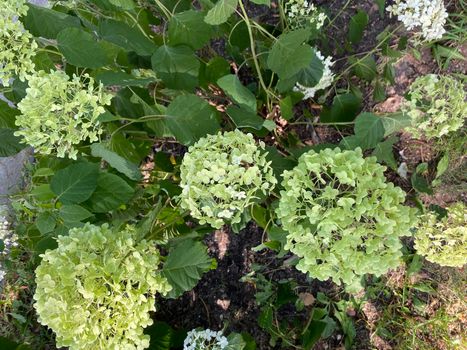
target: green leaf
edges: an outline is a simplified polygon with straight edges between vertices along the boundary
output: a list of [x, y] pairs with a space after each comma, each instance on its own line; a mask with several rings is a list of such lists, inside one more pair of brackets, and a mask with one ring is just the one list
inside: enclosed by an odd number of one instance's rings
[[194, 143], [200, 138], [209, 134], [213, 134], [220, 130], [220, 125], [217, 116], [217, 110], [207, 102], [196, 95], [181, 95], [174, 99], [167, 108], [166, 125], [175, 136], [178, 141], [186, 146]]
[[384, 18], [384, 16], [386, 5], [386, 0], [374, 0], [378, 7], [380, 17], [383, 18]]
[[355, 121], [355, 125], [354, 129], [355, 135], [358, 138], [360, 147], [364, 150], [368, 149], [373, 148], [383, 139], [384, 135], [384, 127], [381, 119], [377, 116], [371, 113], [362, 113], [357, 117]]
[[255, 95], [248, 89], [244, 87], [236, 75], [231, 75], [231, 74], [223, 77], [218, 80], [217, 83], [220, 88], [223, 89], [226, 94], [241, 107], [247, 110], [252, 113], [256, 113], [257, 108]]
[[213, 8], [209, 10], [207, 14], [204, 19], [205, 22], [211, 25], [218, 25], [226, 22], [229, 18], [235, 11], [239, 0], [219, 0]]
[[64, 56], [68, 63], [79, 67], [98, 68], [111, 63], [111, 58], [108, 54], [103, 45], [95, 40], [94, 36], [78, 28], [65, 28], [57, 35], [57, 47]]
[[93, 212], [98, 213], [105, 213], [117, 209], [122, 205], [128, 202], [134, 194], [134, 190], [128, 183], [118, 176], [110, 173], [103, 172], [98, 175], [97, 182], [97, 187], [88, 202], [90, 202]]
[[66, 28], [72, 28], [70, 27], [80, 28], [80, 21], [78, 17], [72, 16], [43, 7], [28, 4], [29, 9], [27, 15], [21, 20], [25, 28], [33, 35], [37, 37], [43, 37], [49, 39], [56, 39], [59, 32]]
[[362, 59], [357, 59], [353, 57], [348, 61], [353, 65], [354, 65], [353, 69], [356, 76], [362, 79], [369, 81], [373, 80], [377, 74], [377, 68], [376, 63], [374, 58], [370, 55]]
[[290, 120], [294, 115], [292, 98], [290, 96], [286, 96], [280, 100], [280, 105], [281, 117], [286, 120]]
[[313, 57], [313, 51], [309, 45], [303, 45], [309, 39], [309, 31], [306, 29], [300, 29], [280, 35], [278, 39], [273, 45], [268, 57], [267, 64], [270, 69], [276, 73], [277, 73], [280, 79], [286, 79], [290, 78], [296, 74], [302, 69], [308, 68]]
[[53, 231], [56, 225], [56, 220], [54, 216], [49, 212], [43, 212], [38, 215], [35, 222], [35, 225], [42, 235], [44, 235]]
[[19, 110], [11, 106], [6, 102], [0, 99], [0, 128], [4, 128], [9, 129], [7, 128], [15, 129], [16, 127], [15, 123], [16, 117], [16, 116], [20, 114]]
[[220, 78], [230, 73], [230, 66], [228, 62], [223, 58], [218, 55], [210, 60], [207, 64], [202, 66], [200, 73], [200, 85], [207, 88], [209, 84], [216, 81]]
[[196, 50], [201, 48], [206, 45], [214, 34], [213, 28], [204, 21], [204, 16], [202, 12], [193, 10], [188, 10], [190, 11], [181, 12], [174, 15], [170, 20], [168, 26], [168, 36], [169, 44], [173, 46], [181, 44], [187, 45]]
[[369, 21], [369, 17], [367, 13], [366, 12], [362, 10], [358, 10], [357, 14], [352, 17], [350, 21], [348, 36], [350, 43], [355, 44], [359, 43], [363, 37], [364, 30], [367, 25]]
[[109, 165], [121, 173], [127, 176], [129, 179], [137, 181], [141, 180], [142, 176], [139, 167], [135, 164], [122, 157], [109, 149], [104, 145], [100, 143], [95, 143], [91, 145], [91, 154], [95, 157], [99, 157], [106, 161]]
[[250, 0], [254, 3], [260, 5], [265, 5], [269, 7], [270, 7], [271, 3], [271, 0]]
[[267, 329], [271, 328], [273, 320], [273, 310], [271, 306], [266, 306], [261, 309], [261, 310], [260, 314], [258, 318], [258, 323], [262, 328]]
[[228, 343], [228, 345], [223, 349], [228, 350], [243, 350], [247, 344], [246, 343], [241, 334], [236, 333], [232, 333], [227, 337]]
[[164, 265], [162, 272], [167, 279], [169, 283], [173, 288], [169, 295], [170, 298], [175, 298], [192, 289], [201, 278], [203, 274], [213, 267], [213, 260], [208, 256], [206, 247], [199, 242], [187, 239], [177, 244], [174, 248], [170, 250], [168, 257]]
[[378, 161], [386, 164], [392, 169], [397, 171], [397, 163], [394, 157], [393, 146], [399, 139], [395, 135], [382, 142], [378, 143], [373, 151], [372, 155], [376, 157]]
[[427, 181], [423, 176], [416, 172], [412, 174], [411, 179], [411, 183], [413, 188], [418, 192], [422, 193], [433, 194], [433, 190], [430, 186]]
[[146, 87], [150, 83], [155, 81], [155, 78], [137, 78], [125, 72], [106, 71], [96, 75], [96, 81], [100, 82], [106, 86], [123, 86], [121, 87], [129, 86], [133, 86]]
[[97, 187], [98, 165], [90, 163], [76, 163], [58, 171], [56, 173], [52, 178], [50, 183], [50, 187], [53, 193], [58, 196], [58, 198], [62, 203], [67, 204], [81, 203], [89, 198]]
[[325, 123], [344, 122], [348, 122], [353, 121], [355, 117], [361, 109], [362, 100], [358, 97], [351, 93], [345, 93], [347, 94], [335, 95], [331, 108], [324, 108], [320, 116], [320, 120]]
[[241, 107], [233, 106], [229, 106], [226, 111], [228, 115], [232, 120], [237, 128], [250, 128], [260, 130], [263, 128], [265, 120], [258, 116], [256, 112], [252, 112]]
[[410, 116], [404, 113], [393, 113], [382, 116], [381, 119], [385, 130], [384, 137], [386, 137], [407, 127], [411, 125], [411, 120]]
[[380, 80], [376, 80], [375, 87], [374, 85], [373, 100], [374, 98], [375, 102], [379, 102], [384, 101], [386, 97], [386, 93], [384, 85], [382, 84]]
[[308, 327], [304, 333], [303, 336], [302, 344], [305, 349], [312, 349], [313, 347], [316, 343], [321, 337], [325, 329], [326, 329], [327, 323], [322, 321], [315, 321], [317, 320], [310, 322], [309, 326]]
[[178, 89], [193, 90], [198, 84], [198, 79], [200, 64], [195, 55], [193, 50], [186, 46], [182, 46], [172, 47], [163, 45], [154, 53], [151, 60], [153, 69], [169, 88]]
[[134, 4], [133, 0], [108, 0], [111, 4], [124, 10], [133, 10], [135, 7], [135, 2]]
[[444, 174], [448, 168], [449, 166], [449, 153], [446, 153], [439, 161], [437, 165], [436, 178], [438, 178]]
[[104, 20], [99, 23], [98, 34], [101, 38], [121, 47], [127, 51], [133, 51], [137, 54], [143, 56], [151, 56], [157, 48], [153, 41], [146, 36], [137, 26], [131, 26], [122, 21], [118, 21], [111, 19]]
[[27, 145], [21, 142], [20, 144], [21, 138], [14, 135], [14, 129], [6, 128], [0, 128], [0, 157], [9, 157], [14, 155], [24, 149]]
[[79, 205], [71, 204], [73, 205], [64, 205], [60, 208], [59, 213], [60, 218], [61, 218], [66, 222], [79, 222], [89, 218], [93, 216], [93, 214], [83, 207]]

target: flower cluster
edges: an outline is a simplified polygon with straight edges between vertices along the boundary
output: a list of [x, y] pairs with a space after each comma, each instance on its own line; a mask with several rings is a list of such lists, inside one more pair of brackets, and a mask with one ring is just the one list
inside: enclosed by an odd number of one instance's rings
[[2, 245], [4, 250], [0, 250], [0, 256], [5, 256], [9, 254], [11, 250], [11, 248], [17, 247], [18, 245], [18, 238], [17, 236], [11, 228], [11, 224], [6, 220], [3, 220], [0, 224], [0, 241], [4, 243]]
[[461, 267], [467, 263], [467, 209], [463, 203], [457, 203], [447, 208], [447, 216], [438, 221], [436, 214], [431, 212], [425, 215], [422, 219], [415, 236], [415, 248], [419, 254], [424, 256], [429, 261], [444, 266]]
[[37, 152], [44, 154], [50, 154], [53, 150], [57, 150], [57, 156], [62, 158], [66, 156], [75, 160], [78, 152], [75, 146], [88, 138], [90, 142], [98, 141], [98, 137], [103, 131], [97, 119], [105, 110], [103, 106], [110, 104], [112, 96], [105, 92], [102, 83], [94, 88], [94, 80], [85, 73], [82, 79], [74, 74], [72, 79], [64, 71], [52, 71], [48, 73], [41, 71], [29, 78], [29, 86], [26, 90], [26, 97], [17, 105], [22, 114], [17, 117], [16, 124], [21, 128], [14, 135], [24, 137], [24, 141], [35, 148]]
[[9, 86], [11, 79], [17, 75], [22, 82], [34, 71], [34, 64], [32, 60], [35, 55], [35, 51], [38, 47], [32, 36], [28, 31], [24, 29], [18, 17], [26, 15], [28, 8], [25, 4], [26, 1], [18, 0], [5, 0], [0, 7], [0, 40], [0, 85]]
[[190, 211], [192, 216], [199, 220], [201, 224], [207, 223], [216, 228], [220, 228], [225, 222], [237, 223], [241, 221], [241, 216], [245, 209], [250, 206], [260, 193], [266, 194], [273, 189], [277, 181], [274, 176], [270, 163], [266, 159], [266, 154], [264, 150], [264, 143], [260, 142], [258, 146], [251, 134], [245, 134], [238, 130], [230, 132], [220, 133], [202, 138], [190, 148], [188, 153], [184, 156], [181, 168], [181, 207]]
[[324, 68], [322, 76], [318, 83], [315, 86], [311, 87], [304, 86], [298, 83], [295, 84], [294, 91], [302, 92], [304, 96], [302, 100], [313, 98], [318, 91], [325, 89], [330, 86], [331, 86], [335, 76], [332, 71], [331, 66], [335, 63], [332, 61], [332, 57], [324, 57], [320, 51], [315, 49], [316, 56], [323, 62]]
[[353, 151], [346, 151], [327, 149], [317, 153], [312, 150], [302, 155], [297, 166], [290, 171], [285, 171], [283, 175], [281, 198], [276, 212], [284, 228], [288, 232], [286, 248], [301, 258], [297, 266], [300, 271], [320, 280], [331, 278], [338, 284], [342, 281], [350, 291], [359, 289], [361, 276], [368, 273], [381, 275], [389, 269], [398, 266], [401, 253], [400, 236], [407, 235], [415, 223], [415, 209], [403, 206], [405, 194], [401, 189], [385, 181], [384, 173], [385, 168], [377, 163], [374, 157], [364, 158], [359, 148]]
[[135, 242], [135, 229], [129, 226], [124, 230], [117, 232], [110, 230], [108, 225], [96, 226], [87, 223], [84, 227], [71, 229], [68, 236], [58, 236], [58, 248], [46, 251], [39, 266], [36, 270], [36, 281], [37, 287], [34, 297], [35, 302], [34, 306], [39, 316], [38, 321], [56, 331], [57, 347], [68, 347], [72, 349], [143, 349], [149, 347], [149, 336], [143, 334], [143, 328], [153, 323], [149, 313], [155, 310], [155, 293], [166, 294], [172, 288], [157, 269], [160, 262], [160, 255], [152, 243], [144, 240], [139, 242]]
[[221, 350], [226, 348], [228, 344], [228, 341], [221, 331], [216, 332], [209, 329], [203, 330], [194, 329], [187, 333], [187, 336], [184, 341], [184, 350]]
[[285, 5], [285, 10], [289, 26], [293, 29], [309, 26], [318, 30], [323, 26], [326, 19], [327, 18], [324, 12], [322, 12], [313, 4], [306, 0], [288, 0]]
[[407, 30], [419, 29], [422, 33], [417, 33], [418, 36], [422, 36], [425, 41], [440, 39], [445, 32], [444, 26], [448, 17], [448, 15], [443, 0], [396, 0], [394, 4], [387, 7], [387, 11], [389, 11], [391, 15], [397, 16], [398, 20], [403, 23]]
[[407, 113], [412, 119], [412, 127], [408, 129], [415, 137], [419, 137], [423, 136], [429, 139], [438, 139], [450, 133], [458, 130], [462, 128], [467, 117], [467, 105], [466, 96], [463, 85], [461, 82], [449, 76], [429, 74], [418, 78], [413, 82], [409, 89], [410, 101], [403, 105], [403, 111]]

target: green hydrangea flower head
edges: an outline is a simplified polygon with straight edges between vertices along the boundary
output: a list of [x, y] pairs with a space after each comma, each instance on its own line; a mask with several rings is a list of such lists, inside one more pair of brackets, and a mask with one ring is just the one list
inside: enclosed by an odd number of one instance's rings
[[403, 105], [403, 111], [407, 113], [412, 119], [412, 126], [408, 129], [416, 138], [425, 137], [428, 139], [438, 139], [458, 130], [463, 127], [467, 117], [467, 101], [463, 83], [447, 75], [439, 75], [429, 74], [418, 78], [413, 82], [409, 89], [410, 95], [410, 99], [407, 103]]
[[423, 256], [429, 261], [444, 266], [457, 267], [461, 267], [467, 264], [467, 208], [463, 203], [459, 202], [447, 208], [447, 215], [438, 221], [436, 214], [432, 212], [425, 214], [422, 219], [415, 235], [415, 248], [419, 254]]
[[106, 224], [100, 226], [86, 224], [82, 227], [70, 229], [68, 236], [58, 236], [58, 248], [43, 253], [41, 263], [36, 270], [36, 291], [34, 297], [35, 302], [34, 306], [39, 316], [39, 322], [49, 327], [55, 332], [58, 347], [68, 347], [72, 350], [105, 349], [143, 349], [149, 347], [149, 336], [143, 334], [143, 329], [152, 323], [149, 313], [155, 310], [155, 294], [160, 293], [164, 295], [171, 290], [171, 286], [157, 269], [161, 259], [159, 253], [152, 242], [143, 240], [137, 243], [135, 230], [131, 225], [116, 233]]
[[10, 80], [16, 76], [22, 81], [25, 81], [34, 70], [34, 64], [32, 60], [35, 55], [38, 46], [33, 37], [22, 25], [18, 18], [26, 14], [28, 9], [26, 5], [26, 1], [16, 0], [6, 0], [1, 3], [0, 10], [0, 85], [9, 86]]
[[403, 190], [386, 181], [384, 174], [386, 168], [378, 164], [375, 157], [363, 158], [361, 148], [347, 152], [337, 148], [323, 150], [318, 153], [312, 150], [302, 155], [296, 167], [283, 173], [283, 189], [276, 212], [284, 228], [288, 232], [286, 247], [300, 258], [297, 269], [319, 280], [326, 280], [330, 278], [337, 284], [344, 283], [348, 290], [359, 290], [361, 277], [366, 274], [381, 275], [391, 268], [396, 268], [400, 264], [401, 250], [400, 236], [409, 235], [409, 231], [415, 224], [415, 209], [403, 206], [405, 195]]
[[16, 123], [20, 128], [14, 135], [24, 137], [24, 142], [32, 146], [41, 154], [49, 154], [56, 150], [58, 158], [67, 156], [72, 159], [76, 159], [78, 150], [74, 147], [84, 140], [91, 142], [97, 141], [103, 130], [97, 119], [105, 110], [103, 106], [110, 104], [112, 96], [104, 91], [103, 85], [99, 84], [95, 87], [94, 80], [88, 74], [84, 74], [81, 78], [75, 75], [71, 79], [65, 72], [57, 70], [49, 73], [41, 71], [29, 78], [29, 86], [26, 90], [26, 95], [18, 105], [21, 115], [17, 116]]
[[199, 220], [201, 224], [209, 223], [213, 228], [219, 228], [226, 223], [239, 223], [243, 212], [257, 199], [259, 194], [267, 195], [274, 187], [277, 182], [274, 176], [272, 168], [267, 160], [263, 142], [256, 143], [252, 135], [243, 133], [238, 130], [228, 132], [205, 136], [190, 147], [188, 153], [184, 156], [181, 167], [181, 181], [180, 186], [182, 187], [181, 202], [182, 208], [189, 210], [192, 216]]

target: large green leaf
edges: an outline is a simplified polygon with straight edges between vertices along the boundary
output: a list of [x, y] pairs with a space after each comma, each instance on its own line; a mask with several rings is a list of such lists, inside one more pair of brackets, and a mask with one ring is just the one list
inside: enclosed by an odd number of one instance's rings
[[208, 256], [206, 247], [199, 242], [187, 239], [177, 244], [174, 248], [170, 250], [167, 260], [164, 265], [162, 272], [167, 279], [169, 283], [173, 288], [169, 295], [170, 298], [175, 298], [187, 291], [191, 290], [201, 278], [203, 273], [209, 270], [213, 265], [213, 260]]
[[381, 118], [371, 113], [362, 113], [357, 117], [355, 121], [355, 125], [354, 129], [355, 135], [358, 138], [360, 147], [364, 150], [368, 149], [373, 148], [383, 139], [384, 135], [384, 127]]
[[345, 122], [349, 122], [353, 120], [361, 109], [362, 100], [358, 97], [351, 93], [345, 93], [347, 94], [336, 95], [333, 100], [332, 108], [324, 108], [320, 116], [320, 120], [326, 123]]
[[369, 21], [369, 17], [367, 13], [366, 12], [362, 10], [358, 10], [357, 14], [352, 17], [350, 22], [349, 29], [348, 37], [349, 41], [353, 44], [355, 44], [361, 41], [365, 28]]
[[96, 80], [99, 81], [106, 86], [133, 86], [146, 87], [150, 83], [155, 81], [155, 78], [137, 78], [128, 73], [122, 72], [109, 71], [105, 71], [96, 75]]
[[213, 25], [218, 25], [223, 23], [227, 21], [231, 15], [235, 12], [239, 0], [219, 0], [213, 8], [209, 10], [207, 14], [204, 19], [206, 23]]
[[100, 22], [98, 32], [99, 36], [104, 39], [121, 47], [127, 51], [133, 51], [142, 56], [149, 56], [153, 54], [158, 47], [137, 27], [132, 27], [124, 22], [108, 19]]
[[391, 113], [393, 114], [388, 114], [381, 117], [385, 131], [385, 137], [391, 134], [399, 131], [411, 125], [412, 121], [409, 115], [405, 113]]
[[124, 10], [131, 10], [135, 8], [135, 4], [133, 0], [108, 0], [111, 4]]
[[200, 64], [193, 50], [186, 46], [182, 46], [172, 47], [163, 45], [152, 55], [152, 66], [154, 70], [169, 88], [176, 89], [180, 89], [193, 90], [198, 84], [198, 79]]
[[376, 77], [377, 73], [377, 67], [375, 59], [371, 55], [362, 59], [358, 59], [352, 56], [349, 60], [349, 62], [354, 65], [353, 70], [356, 76], [365, 80], [370, 81]]
[[79, 163], [73, 164], [56, 172], [56, 173], [51, 180], [50, 187], [53, 193], [58, 196], [58, 199], [65, 204], [71, 204], [84, 202], [86, 200], [90, 197], [96, 188], [97, 184], [98, 168], [98, 164], [86, 163]]
[[204, 21], [204, 16], [202, 12], [193, 10], [188, 10], [188, 11], [177, 13], [170, 20], [168, 26], [168, 36], [169, 44], [173, 46], [181, 44], [185, 44], [195, 49], [199, 49], [209, 42], [214, 32], [212, 27]]
[[57, 38], [58, 33], [64, 29], [73, 27], [78, 28], [80, 27], [80, 21], [78, 17], [73, 16], [46, 8], [29, 4], [29, 9], [27, 15], [22, 20], [25, 27], [31, 34], [37, 37], [42, 37], [50, 39], [54, 39]]
[[118, 209], [121, 205], [125, 204], [130, 200], [134, 193], [134, 190], [128, 183], [118, 176], [110, 173], [103, 172], [98, 175], [97, 182], [97, 187], [88, 202], [89, 202], [92, 208], [93, 212], [100, 213], [104, 213], [113, 210]]
[[229, 74], [229, 75], [224, 76], [217, 81], [217, 83], [231, 99], [235, 102], [241, 107], [253, 113], [256, 113], [257, 106], [256, 105], [256, 98], [254, 94], [248, 89], [244, 87], [236, 75]]
[[14, 136], [14, 129], [6, 128], [0, 128], [0, 157], [7, 157], [12, 156], [16, 154], [26, 147], [27, 145], [23, 143], [20, 143], [21, 139], [20, 137]]
[[104, 145], [100, 143], [95, 143], [91, 145], [91, 154], [96, 157], [99, 157], [106, 161], [109, 165], [132, 180], [139, 181], [142, 177], [139, 167], [135, 164], [122, 157], [116, 153], [109, 149]]
[[400, 140], [395, 136], [391, 136], [386, 140], [377, 144], [372, 154], [372, 155], [376, 157], [378, 161], [386, 164], [395, 171], [397, 171], [397, 163], [394, 156], [393, 147], [394, 143]]
[[73, 204], [69, 205], [64, 205], [60, 208], [59, 213], [60, 218], [61, 218], [66, 222], [79, 222], [89, 218], [93, 216], [93, 214], [83, 207], [79, 205]]
[[11, 106], [6, 102], [0, 99], [0, 128], [9, 128], [13, 129], [16, 128], [15, 123], [16, 116], [20, 114], [19, 110]]
[[64, 56], [68, 63], [79, 67], [98, 68], [111, 63], [111, 58], [110, 54], [100, 42], [96, 41], [93, 35], [78, 28], [66, 28], [59, 33], [57, 37], [57, 44], [60, 51]]
[[220, 130], [220, 125], [217, 116], [217, 112], [215, 108], [210, 105], [206, 101], [195, 95], [181, 95], [174, 99], [168, 107], [166, 113], [166, 124], [179, 142], [186, 145], [192, 144], [200, 138], [209, 134], [213, 134]]
[[260, 130], [263, 128], [265, 119], [263, 119], [254, 112], [245, 109], [241, 107], [230, 105], [226, 111], [228, 115], [232, 120], [237, 128], [250, 128]]
[[302, 69], [308, 67], [313, 57], [313, 51], [309, 45], [304, 44], [308, 39], [310, 34], [307, 29], [299, 29], [279, 36], [278, 40], [273, 45], [268, 57], [267, 64], [271, 70], [278, 74], [279, 78], [284, 79], [290, 78], [296, 74]]

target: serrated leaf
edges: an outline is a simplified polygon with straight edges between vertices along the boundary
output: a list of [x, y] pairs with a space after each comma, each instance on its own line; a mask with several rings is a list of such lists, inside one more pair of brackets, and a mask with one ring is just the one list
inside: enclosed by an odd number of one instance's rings
[[73, 27], [77, 28], [81, 27], [79, 18], [77, 17], [43, 7], [28, 4], [29, 9], [27, 15], [21, 20], [25, 28], [33, 35], [37, 37], [42, 37], [50, 39], [55, 39], [60, 31], [64, 29]]
[[280, 79], [287, 79], [297, 74], [300, 70], [308, 67], [313, 57], [313, 51], [309, 45], [304, 44], [308, 39], [310, 34], [307, 29], [300, 29], [280, 35], [277, 41], [273, 45], [268, 57], [267, 63], [268, 67], [278, 75]]
[[185, 145], [192, 144], [201, 138], [208, 134], [214, 134], [220, 129], [220, 125], [217, 119], [217, 111], [206, 101], [195, 95], [180, 95], [171, 102], [166, 111], [166, 117], [165, 121], [167, 126], [179, 142]]
[[362, 99], [351, 93], [345, 93], [347, 94], [336, 95], [333, 100], [331, 108], [324, 108], [320, 116], [320, 120], [325, 123], [344, 122], [348, 122], [353, 121], [356, 116], [360, 110], [362, 101]]
[[118, 176], [110, 173], [103, 172], [98, 174], [96, 189], [88, 201], [90, 204], [93, 212], [98, 213], [105, 213], [117, 209], [122, 205], [128, 202], [134, 194], [134, 190], [128, 183]]
[[391, 114], [387, 114], [381, 117], [383, 124], [385, 132], [383, 137], [386, 137], [393, 133], [397, 132], [411, 125], [411, 118], [407, 114], [401, 113], [393, 113]]
[[355, 134], [359, 141], [359, 146], [364, 150], [368, 149], [373, 148], [381, 141], [384, 136], [384, 127], [381, 119], [377, 116], [371, 113], [363, 113], [356, 117], [354, 130]]
[[170, 20], [168, 26], [168, 36], [169, 44], [173, 46], [181, 44], [184, 44], [189, 46], [196, 50], [201, 48], [208, 43], [214, 33], [213, 28], [204, 21], [204, 16], [202, 12], [193, 10], [188, 10], [188, 11], [177, 13]]
[[207, 272], [213, 265], [213, 259], [210, 258], [207, 253], [207, 248], [199, 242], [187, 239], [177, 244], [174, 248], [170, 250], [168, 257], [164, 265], [162, 272], [167, 279], [169, 283], [173, 288], [169, 295], [170, 298], [175, 298], [187, 291], [192, 289], [202, 277], [203, 273]]
[[35, 222], [35, 225], [42, 235], [52, 232], [56, 225], [56, 220], [54, 216], [49, 212], [43, 212], [38, 215]]
[[169, 88], [178, 89], [193, 90], [198, 84], [198, 78], [200, 66], [200, 63], [197, 59], [193, 50], [186, 46], [182, 46], [172, 47], [163, 45], [154, 53], [151, 60], [153, 69]]
[[62, 203], [67, 204], [81, 203], [88, 199], [93, 193], [97, 186], [98, 165], [90, 163], [76, 163], [58, 171], [56, 173], [52, 178], [50, 183], [50, 187], [52, 191]]
[[378, 162], [382, 162], [386, 164], [395, 171], [397, 171], [397, 163], [394, 156], [393, 147], [394, 143], [398, 142], [398, 137], [393, 136], [382, 142], [378, 143], [375, 148], [372, 154], [374, 156], [377, 158]]
[[219, 0], [214, 7], [210, 9], [204, 19], [205, 22], [211, 25], [219, 25], [226, 22], [229, 18], [235, 11], [239, 0]]
[[28, 145], [20, 142], [21, 138], [14, 135], [14, 129], [6, 128], [2, 128], [0, 131], [0, 157], [9, 157], [14, 155], [18, 153], [22, 150]]
[[91, 145], [91, 154], [95, 157], [99, 157], [106, 161], [109, 165], [132, 180], [139, 181], [142, 177], [139, 167], [135, 164], [122, 157], [109, 149], [104, 145], [100, 143], [95, 143]]
[[236, 75], [229, 74], [217, 80], [218, 86], [235, 102], [241, 107], [247, 110], [252, 113], [256, 114], [257, 107], [256, 104], [256, 97], [251, 91], [244, 87]]
[[98, 68], [106, 65], [111, 62], [111, 58], [108, 53], [100, 42], [97, 42], [93, 35], [78, 28], [65, 28], [57, 35], [57, 47], [64, 56], [68, 63], [79, 67]]
[[64, 205], [60, 208], [59, 213], [60, 218], [61, 218], [66, 222], [79, 222], [89, 218], [93, 216], [93, 214], [83, 207], [79, 205], [75, 205], [71, 204], [73, 205]]
[[366, 12], [362, 10], [358, 10], [357, 14], [352, 17], [350, 21], [348, 37], [350, 43], [355, 44], [356, 44], [361, 41], [365, 28], [367, 25], [369, 21], [369, 17], [367, 13]]

